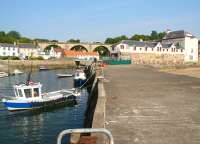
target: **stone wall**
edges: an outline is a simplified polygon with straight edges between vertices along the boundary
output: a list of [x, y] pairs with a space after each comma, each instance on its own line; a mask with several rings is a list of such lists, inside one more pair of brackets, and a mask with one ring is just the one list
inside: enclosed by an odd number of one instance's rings
[[131, 63], [136, 64], [161, 64], [168, 65], [179, 64], [183, 64], [184, 62], [184, 55], [182, 54], [178, 54], [174, 55], [170, 54], [160, 54], [142, 53], [138, 54], [140, 53], [134, 53], [136, 54], [132, 54], [131, 57], [133, 62]]

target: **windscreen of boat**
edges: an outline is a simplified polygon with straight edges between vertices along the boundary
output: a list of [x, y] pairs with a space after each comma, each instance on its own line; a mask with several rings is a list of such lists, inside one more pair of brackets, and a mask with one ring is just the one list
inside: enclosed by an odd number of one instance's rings
[[33, 91], [34, 97], [39, 97], [39, 88], [34, 88]]
[[26, 98], [28, 98], [32, 97], [31, 89], [24, 89], [24, 91]]
[[21, 89], [18, 89], [18, 93], [19, 97], [23, 97], [23, 94]]

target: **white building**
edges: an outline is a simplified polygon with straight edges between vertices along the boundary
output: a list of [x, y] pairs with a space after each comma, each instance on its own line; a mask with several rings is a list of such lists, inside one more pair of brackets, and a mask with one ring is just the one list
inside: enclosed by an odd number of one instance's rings
[[184, 55], [184, 60], [187, 62], [194, 62], [198, 61], [198, 40], [196, 37], [189, 33], [182, 30], [181, 31], [167, 32], [166, 36], [163, 38], [162, 42], [154, 42], [140, 41], [128, 40], [124, 40], [117, 44], [112, 47], [111, 55], [114, 56], [119, 56], [123, 53], [127, 53], [131, 54], [138, 53], [142, 53], [165, 54], [180, 54]]
[[165, 37], [163, 38], [162, 42], [168, 44], [172, 43], [178, 48], [182, 48], [184, 49], [185, 61], [195, 62], [198, 61], [198, 40], [195, 36], [190, 33], [183, 30], [179, 30], [181, 31], [167, 31], [167, 33]]
[[46, 51], [41, 51], [39, 52], [39, 56], [43, 57], [45, 59], [55, 58], [58, 59], [62, 57], [63, 55], [63, 49], [61, 48], [53, 48], [53, 46], [50, 50]]
[[32, 57], [38, 57], [39, 56], [39, 52], [40, 48], [37, 46], [33, 44], [20, 44], [18, 45], [19, 47], [19, 55], [21, 58]]
[[14, 44], [0, 43], [0, 56], [17, 56], [18, 58], [19, 54], [19, 50], [18, 46], [17, 46]]

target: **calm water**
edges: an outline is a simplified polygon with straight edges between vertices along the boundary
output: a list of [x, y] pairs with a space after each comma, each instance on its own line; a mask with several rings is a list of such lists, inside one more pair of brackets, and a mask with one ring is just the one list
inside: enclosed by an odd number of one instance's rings
[[[51, 144], [55, 143], [58, 135], [62, 130], [72, 128], [81, 128], [83, 124], [84, 112], [86, 108], [87, 94], [86, 90], [82, 90], [82, 93], [80, 97], [78, 97], [78, 103], [76, 106], [66, 107], [61, 108], [43, 112], [32, 112], [14, 113], [8, 112], [3, 106], [0, 102], [0, 144], [14, 144], [12, 143], [19, 144]], [[73, 88], [73, 79], [69, 78], [57, 79], [55, 74], [65, 70], [53, 70], [49, 71], [34, 72], [32, 75], [32, 80], [36, 81], [40, 81], [43, 85], [43, 92], [53, 91], [64, 88]], [[0, 78], [0, 98], [5, 95], [8, 96], [13, 94], [12, 85], [16, 83], [23, 82], [27, 78], [27, 74], [22, 74], [24, 75], [15, 76], [8, 78]]]

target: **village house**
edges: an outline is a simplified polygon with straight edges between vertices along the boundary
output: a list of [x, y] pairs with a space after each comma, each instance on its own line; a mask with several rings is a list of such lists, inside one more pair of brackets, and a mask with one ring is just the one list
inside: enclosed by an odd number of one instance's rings
[[33, 44], [20, 44], [18, 45], [19, 49], [19, 54], [20, 58], [25, 59], [27, 57], [38, 57], [39, 55], [39, 47]]
[[142, 55], [149, 54], [157, 56], [155, 55], [182, 55], [183, 57], [183, 61], [188, 62], [194, 62], [198, 61], [198, 40], [196, 37], [189, 33], [182, 30], [180, 31], [176, 31], [172, 32], [168, 31], [162, 41], [159, 42], [145, 41], [124, 40], [117, 44], [112, 47], [111, 56], [114, 57], [120, 57], [126, 54], [130, 55], [134, 60], [135, 55], [138, 54]]
[[17, 45], [15, 44], [0, 43], [0, 56], [17, 56], [18, 58], [19, 54], [19, 49]]
[[174, 43], [173, 44], [177, 47], [175, 48], [179, 49], [177, 48], [184, 49], [184, 53], [185, 59], [183, 60], [187, 61], [194, 62], [198, 61], [198, 39], [192, 34], [183, 30], [177, 31], [169, 31], [169, 29], [166, 33], [166, 35], [163, 39], [162, 42], [168, 44]]
[[63, 49], [61, 48], [55, 48], [53, 47], [49, 50], [41, 51], [39, 52], [39, 56], [43, 57], [45, 59], [49, 59], [54, 58], [58, 59], [63, 57], [64, 53]]
[[99, 56], [98, 52], [88, 52], [76, 51], [68, 50], [64, 50], [64, 57], [69, 58], [81, 60], [94, 61], [94, 59], [99, 60]]

